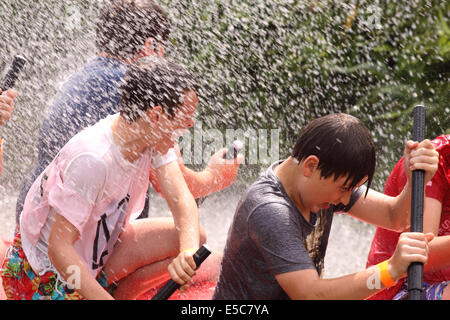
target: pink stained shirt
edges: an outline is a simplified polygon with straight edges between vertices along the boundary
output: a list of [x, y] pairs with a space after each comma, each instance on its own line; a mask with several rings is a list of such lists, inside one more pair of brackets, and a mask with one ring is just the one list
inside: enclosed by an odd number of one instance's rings
[[48, 269], [54, 270], [47, 256], [48, 238], [54, 213], [60, 214], [78, 229], [80, 236], [74, 245], [75, 249], [95, 277], [112, 252], [119, 235], [129, 221], [131, 214], [142, 211], [148, 186], [150, 167], [158, 168], [178, 159], [172, 148], [165, 156], [148, 149], [133, 164], [126, 160], [112, 139], [111, 120], [118, 115], [113, 115], [82, 131], [71, 139], [33, 184], [26, 198], [20, 224], [23, 249], [34, 271], [44, 272]]

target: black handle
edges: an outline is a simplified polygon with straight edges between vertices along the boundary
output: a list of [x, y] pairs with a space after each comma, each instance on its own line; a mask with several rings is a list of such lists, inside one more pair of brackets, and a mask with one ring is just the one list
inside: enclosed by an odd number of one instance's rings
[[[416, 170], [412, 172], [411, 219], [411, 232], [423, 232], [423, 218], [424, 196], [424, 170]], [[421, 300], [421, 295], [423, 288], [423, 264], [419, 262], [412, 262], [408, 268], [408, 300]], [[419, 105], [414, 108], [413, 140], [420, 142], [425, 139], [425, 133], [426, 129], [425, 118], [426, 111], [424, 106]]]
[[[171, 279], [156, 293], [156, 295], [151, 299], [154, 300], [166, 300], [181, 286]], [[211, 253], [211, 251], [207, 245], [202, 245], [195, 253], [193, 257], [197, 267], [198, 268], [201, 264]]]
[[16, 55], [0, 86], [3, 92], [13, 87], [17, 79], [20, 72], [24, 66], [26, 62], [26, 60], [23, 56]]

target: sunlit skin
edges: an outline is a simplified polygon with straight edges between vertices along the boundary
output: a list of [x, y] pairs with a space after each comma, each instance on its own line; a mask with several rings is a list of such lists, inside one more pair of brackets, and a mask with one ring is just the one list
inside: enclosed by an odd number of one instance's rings
[[186, 92], [183, 103], [176, 112], [174, 116], [172, 117], [165, 112], [160, 114], [159, 123], [158, 127], [151, 133], [157, 138], [157, 142], [154, 146], [154, 149], [164, 155], [171, 148], [173, 148], [179, 135], [185, 130], [191, 128], [194, 124], [194, 115], [198, 105], [199, 101], [197, 94], [193, 90]]
[[[243, 156], [239, 155], [235, 161], [228, 161], [223, 159], [223, 154], [227, 151], [224, 147], [211, 157], [206, 169], [198, 172], [190, 169], [183, 164], [181, 155], [178, 151], [179, 159], [179, 165], [189, 189], [196, 198], [205, 196], [223, 189], [227, 187], [233, 183], [237, 177], [239, 165], [244, 161]], [[112, 58], [130, 64], [143, 57], [152, 56], [156, 56], [165, 57], [165, 46], [163, 42], [159, 42], [154, 37], [149, 37], [145, 42], [141, 50], [134, 56], [123, 59], [113, 56], [105, 52], [98, 53], [98, 56]], [[150, 169], [150, 180], [155, 190], [161, 194], [159, 185], [154, 171]], [[181, 131], [178, 135], [180, 137]]]
[[[8, 122], [12, 115], [14, 108], [14, 101], [17, 97], [19, 93], [15, 90], [11, 89], [4, 92], [0, 89], [0, 126], [4, 125]], [[2, 158], [3, 159], [2, 153], [0, 148], [0, 173], [1, 175], [3, 164]]]
[[17, 97], [19, 93], [15, 90], [10, 89], [4, 92], [0, 89], [0, 126], [2, 126], [6, 124], [10, 119], [12, 115], [14, 108], [14, 101]]
[[[160, 223], [160, 229], [157, 221], [150, 219], [143, 219], [129, 223], [121, 235], [121, 242], [117, 245], [104, 267], [109, 281], [121, 281], [114, 294], [116, 298], [130, 298], [130, 285], [134, 288], [131, 298], [135, 297], [147, 288], [148, 284], [142, 281], [142, 277], [149, 279], [159, 278], [168, 270], [172, 279], [181, 285], [187, 283], [195, 273], [195, 263], [193, 259], [193, 249], [198, 248], [201, 242], [205, 241], [199, 226], [198, 209], [192, 196], [188, 190], [177, 162], [171, 162], [156, 169], [156, 175], [173, 217], [170, 224], [165, 220]], [[196, 93], [191, 90], [186, 91], [182, 102], [172, 118], [159, 106], [146, 111], [140, 118], [133, 122], [129, 122], [119, 114], [111, 121], [112, 138], [127, 161], [135, 162], [148, 147], [164, 153], [174, 145], [173, 131], [191, 127], [198, 100]], [[112, 297], [95, 281], [78, 256], [73, 245], [79, 236], [79, 231], [60, 215], [56, 213], [50, 234], [48, 252], [51, 261], [63, 277], [67, 277], [67, 265], [78, 265], [81, 271], [81, 283], [80, 294], [89, 299], [111, 299]], [[161, 239], [155, 242], [155, 238]]]
[[[309, 156], [299, 164], [296, 159], [290, 157], [276, 168], [275, 172], [281, 180], [286, 191], [304, 217], [309, 221], [310, 212], [317, 212], [321, 209], [327, 209], [331, 205], [348, 204], [353, 190], [349, 188], [350, 181], [347, 181], [348, 175], [336, 178], [334, 175], [327, 178], [322, 177], [320, 170], [317, 167], [319, 163], [319, 159], [315, 156]], [[357, 184], [355, 188], [364, 184], [367, 180], [367, 176]]]
[[[306, 220], [310, 221], [310, 213], [328, 208], [331, 204], [335, 205], [339, 203], [348, 204], [353, 190], [346, 185], [347, 176], [323, 178], [318, 167], [320, 159], [313, 154], [300, 161], [290, 157], [275, 168], [275, 172], [287, 193]], [[283, 273], [275, 276], [279, 284], [291, 299], [363, 299], [376, 292], [367, 285], [367, 280], [377, 271], [377, 267], [372, 267], [354, 274], [333, 279], [321, 279], [315, 269], [307, 269]], [[369, 189], [366, 198], [362, 194], [347, 214], [366, 222], [395, 230], [401, 230], [407, 227], [411, 200], [411, 187], [408, 183], [398, 197], [390, 197]], [[409, 264], [414, 261], [427, 263], [429, 247], [427, 243], [433, 239], [433, 233], [411, 233], [403, 232], [394, 253], [388, 261], [388, 271], [393, 280], [397, 280], [405, 276]], [[405, 167], [409, 177], [411, 171], [419, 169], [425, 170], [425, 184], [429, 181], [436, 171], [438, 161], [437, 152], [427, 139], [420, 143], [408, 141], [404, 149], [405, 161]], [[368, 177], [364, 177], [356, 186], [357, 188], [366, 182]]]
[[177, 130], [187, 129], [193, 126], [194, 122], [194, 115], [198, 105], [199, 100], [195, 92], [191, 90], [185, 93], [182, 105], [178, 107], [174, 116], [172, 117], [159, 106], [157, 106], [147, 111], [145, 115], [137, 120], [133, 123], [129, 123], [121, 117], [117, 117], [112, 124], [114, 141], [120, 146], [121, 151], [125, 158], [131, 162], [135, 161], [142, 153], [146, 148], [151, 147], [162, 154], [166, 154], [168, 150], [174, 146], [176, 137], [172, 134]]

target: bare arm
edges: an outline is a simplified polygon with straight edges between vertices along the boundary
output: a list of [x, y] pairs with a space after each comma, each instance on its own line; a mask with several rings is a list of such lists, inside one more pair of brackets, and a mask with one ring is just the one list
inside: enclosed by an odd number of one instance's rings
[[15, 90], [8, 90], [4, 92], [3, 93], [0, 88], [0, 124], [2, 126], [6, 124], [9, 120], [13, 112], [14, 108], [14, 101], [19, 93]]
[[397, 197], [391, 197], [370, 189], [366, 198], [361, 197], [350, 210], [349, 214], [357, 218], [372, 224], [400, 232], [405, 230], [409, 227], [410, 223], [411, 187], [411, 181], [412, 171], [417, 170], [425, 170], [425, 176], [424, 184], [431, 180], [438, 168], [439, 155], [429, 140], [425, 140], [420, 143], [409, 141], [406, 144], [404, 152], [405, 161], [404, 161], [407, 178], [407, 182], [402, 191]]
[[[275, 276], [278, 282], [291, 299], [364, 299], [374, 294], [384, 288], [383, 284], [379, 280], [378, 269], [377, 265], [354, 274], [349, 275], [333, 279], [321, 279], [315, 270], [309, 269], [290, 272], [281, 274]], [[393, 280], [397, 280], [404, 276], [410, 263], [414, 261], [426, 263], [428, 248], [427, 242], [432, 238], [432, 234], [426, 235], [422, 233], [403, 233], [400, 238], [394, 255], [389, 259], [388, 266], [388, 270]]]
[[113, 300], [113, 297], [99, 284], [86, 267], [75, 250], [74, 245], [79, 236], [78, 230], [66, 219], [62, 216], [56, 213], [55, 216], [55, 220], [51, 228], [49, 239], [48, 253], [50, 260], [63, 278], [68, 281], [74, 269], [79, 270], [80, 282], [79, 280], [80, 287], [75, 289], [85, 298], [91, 300]]
[[[236, 160], [226, 160], [222, 158], [226, 151], [225, 147], [212, 156], [207, 167], [203, 170], [198, 172], [186, 167], [182, 161], [182, 158], [178, 148], [175, 148], [179, 158], [179, 166], [188, 188], [194, 197], [195, 198], [202, 197], [221, 190], [227, 187], [233, 183], [237, 176], [239, 165], [243, 160], [243, 156], [239, 155]], [[161, 189], [159, 185], [156, 173], [151, 170], [150, 173], [150, 181], [157, 192], [162, 193]]]
[[193, 256], [194, 251], [184, 251], [187, 250], [194, 250], [198, 248], [200, 239], [198, 208], [192, 195], [187, 186], [180, 169], [179, 165], [175, 161], [156, 169], [156, 175], [158, 179], [161, 190], [173, 215], [175, 226], [179, 234], [179, 247], [180, 253], [169, 266], [169, 273], [174, 281], [180, 284], [188, 282], [195, 273], [194, 271], [196, 266]]
[[362, 195], [349, 211], [348, 214], [352, 216], [368, 223], [399, 232], [405, 231], [410, 226], [410, 206], [411, 198], [408, 185], [405, 187], [399, 196], [395, 197], [388, 196], [371, 189], [370, 188], [366, 198]]
[[223, 159], [223, 155], [226, 153], [227, 149], [223, 148], [213, 155], [208, 163], [207, 167], [203, 171], [197, 172], [187, 168], [182, 163], [180, 166], [189, 189], [191, 191], [195, 198], [201, 197], [221, 190], [227, 187], [233, 183], [237, 176], [240, 163], [243, 161], [243, 156], [239, 155], [235, 160], [229, 160]]
[[436, 237], [430, 242], [429, 247], [430, 249], [428, 263], [424, 267], [424, 271], [432, 271], [450, 267], [450, 259], [448, 258], [450, 255], [450, 235], [438, 236], [442, 209], [442, 203], [434, 198], [425, 197], [424, 202], [424, 222], [423, 226], [424, 232], [432, 232]]

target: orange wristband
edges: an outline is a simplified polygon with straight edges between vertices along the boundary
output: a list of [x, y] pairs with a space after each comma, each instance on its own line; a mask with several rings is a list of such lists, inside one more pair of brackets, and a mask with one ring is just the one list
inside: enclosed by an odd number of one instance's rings
[[390, 287], [394, 286], [397, 282], [393, 280], [388, 270], [388, 260], [385, 260], [377, 265], [378, 268], [380, 273], [380, 279], [384, 286], [386, 287]]

